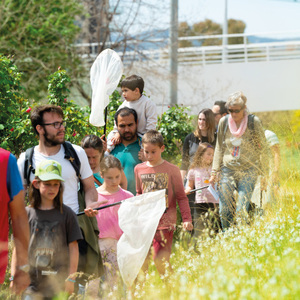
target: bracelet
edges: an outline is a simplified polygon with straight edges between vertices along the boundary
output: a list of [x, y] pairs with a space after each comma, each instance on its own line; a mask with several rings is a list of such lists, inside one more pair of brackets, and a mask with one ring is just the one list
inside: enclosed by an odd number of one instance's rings
[[9, 277], [9, 280], [12, 281], [14, 280], [14, 276], [12, 275], [13, 276]]
[[69, 281], [73, 283], [75, 283], [77, 281], [70, 278], [68, 278], [67, 281]]

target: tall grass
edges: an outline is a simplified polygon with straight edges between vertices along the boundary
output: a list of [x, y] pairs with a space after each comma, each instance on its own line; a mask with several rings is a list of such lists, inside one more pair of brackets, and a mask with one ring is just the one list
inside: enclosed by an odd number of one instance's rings
[[126, 298], [147, 299], [300, 299], [300, 162], [299, 149], [294, 137], [299, 133], [294, 133], [283, 118], [281, 123], [273, 120], [272, 127], [266, 126], [277, 133], [280, 139], [282, 163], [280, 178], [280, 188], [277, 195], [277, 202], [267, 209], [263, 216], [256, 216], [251, 225], [233, 227], [224, 233], [219, 234], [213, 238], [207, 237], [197, 243], [197, 252], [192, 242], [187, 242], [182, 233], [182, 239], [174, 243], [173, 252], [171, 256], [171, 264], [174, 271], [161, 278], [152, 263], [144, 279], [136, 285], [135, 289], [129, 292], [124, 297], [124, 291], [118, 289], [111, 291], [103, 290], [103, 298], [108, 299], [122, 299]]

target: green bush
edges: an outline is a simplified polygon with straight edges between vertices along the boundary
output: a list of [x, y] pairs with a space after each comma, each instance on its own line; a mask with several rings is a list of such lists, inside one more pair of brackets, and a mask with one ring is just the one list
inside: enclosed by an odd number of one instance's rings
[[187, 134], [191, 133], [193, 129], [192, 122], [192, 117], [187, 114], [188, 108], [178, 105], [174, 105], [176, 106], [169, 107], [168, 110], [158, 117], [158, 123], [157, 127], [163, 136], [165, 145], [165, 150], [163, 155], [165, 159], [173, 163], [178, 164], [181, 160], [182, 150], [182, 146], [185, 138]]

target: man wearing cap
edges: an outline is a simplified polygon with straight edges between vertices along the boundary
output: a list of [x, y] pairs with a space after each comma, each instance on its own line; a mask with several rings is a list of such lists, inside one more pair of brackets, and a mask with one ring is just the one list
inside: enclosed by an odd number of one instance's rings
[[8, 214], [10, 213], [12, 223], [14, 242], [16, 249], [16, 263], [12, 266], [13, 272], [15, 276], [10, 278], [12, 282], [11, 286], [14, 292], [19, 293], [27, 287], [29, 283], [28, 268], [28, 255], [29, 231], [28, 220], [23, 199], [24, 199], [24, 193], [21, 178], [17, 166], [16, 159], [10, 152], [0, 148], [0, 202], [1, 206], [0, 215], [0, 285], [4, 282], [6, 269], [8, 262], [8, 239], [9, 229]]

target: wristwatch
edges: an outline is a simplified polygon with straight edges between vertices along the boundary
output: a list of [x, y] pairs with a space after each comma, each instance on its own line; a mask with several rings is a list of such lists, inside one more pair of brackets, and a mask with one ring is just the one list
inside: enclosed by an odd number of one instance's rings
[[24, 264], [26, 265], [18, 266], [17, 269], [22, 271], [26, 273], [28, 273], [30, 269], [30, 265], [28, 264]]

